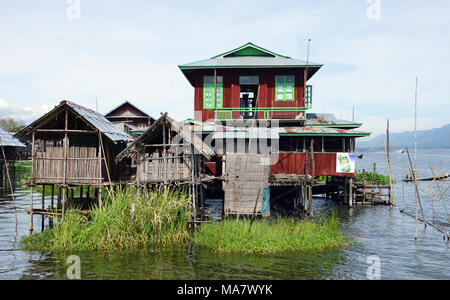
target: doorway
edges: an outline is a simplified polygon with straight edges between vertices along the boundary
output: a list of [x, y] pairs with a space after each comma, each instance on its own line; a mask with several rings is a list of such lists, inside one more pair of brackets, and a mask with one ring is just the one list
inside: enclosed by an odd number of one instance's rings
[[246, 119], [251, 119], [255, 117], [256, 116], [256, 112], [251, 108], [256, 108], [257, 106], [257, 102], [256, 104], [257, 99], [258, 87], [257, 85], [241, 85], [240, 100], [241, 114], [241, 118]]

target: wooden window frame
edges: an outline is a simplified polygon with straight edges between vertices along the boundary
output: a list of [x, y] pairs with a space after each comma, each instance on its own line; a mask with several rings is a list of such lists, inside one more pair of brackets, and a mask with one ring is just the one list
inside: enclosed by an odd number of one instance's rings
[[[275, 101], [295, 101], [295, 75], [276, 75], [275, 78]], [[287, 89], [288, 87], [292, 87], [292, 99], [287, 99], [286, 95], [288, 94]], [[283, 99], [278, 99], [278, 91], [279, 87], [283, 87]], [[287, 81], [287, 77], [291, 77], [293, 78], [293, 82], [292, 83], [288, 83]], [[278, 82], [280, 77], [283, 77], [283, 83]]]
[[[214, 76], [204, 76], [203, 79], [203, 108], [206, 109], [210, 109], [223, 108], [223, 76], [217, 76], [217, 82], [215, 85], [214, 80]], [[207, 96], [207, 92], [208, 92], [211, 91], [211, 99], [209, 104], [209, 102]], [[212, 83], [207, 83], [207, 77], [208, 79], [212, 78]], [[217, 97], [217, 102], [216, 99], [216, 95]]]

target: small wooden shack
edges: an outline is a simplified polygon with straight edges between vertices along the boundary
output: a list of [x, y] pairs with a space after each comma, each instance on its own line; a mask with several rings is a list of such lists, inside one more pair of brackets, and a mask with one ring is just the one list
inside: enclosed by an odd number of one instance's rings
[[107, 119], [122, 130], [133, 136], [138, 136], [144, 132], [150, 126], [155, 122], [154, 118], [128, 101], [126, 101], [123, 103], [106, 114], [105, 113], [105, 118]]
[[[68, 101], [63, 101], [52, 110], [17, 133], [14, 137], [26, 140], [31, 140], [32, 146], [32, 165], [31, 178], [29, 184], [31, 188], [30, 214], [33, 215], [33, 189], [37, 184], [42, 186], [44, 196], [46, 186], [51, 186], [52, 192], [52, 209], [55, 185], [59, 187], [58, 207], [64, 212], [67, 199], [74, 200], [74, 187], [80, 187], [80, 199], [95, 199], [101, 207], [102, 203], [100, 190], [106, 185], [112, 186], [121, 182], [123, 174], [126, 173], [126, 166], [115, 163], [115, 158], [118, 153], [123, 150], [132, 139], [129, 135], [120, 130], [103, 116], [93, 110]], [[90, 192], [91, 186], [95, 191], [92, 198]], [[31, 217], [30, 231], [33, 227]], [[87, 187], [85, 196], [83, 187]], [[61, 189], [62, 191], [62, 204], [61, 201]], [[71, 189], [71, 195], [67, 191]]]
[[203, 182], [209, 181], [211, 178], [205, 174], [205, 163], [215, 156], [215, 152], [196, 135], [190, 129], [188, 125], [184, 125], [174, 120], [165, 113], [152, 126], [123, 151], [117, 157], [117, 162], [122, 161], [125, 157], [136, 159], [136, 172], [135, 183], [138, 187], [173, 186], [189, 186], [193, 199], [193, 204], [195, 208], [203, 204], [203, 194], [201, 184]]
[[25, 149], [27, 145], [25, 145], [18, 140], [13, 137], [11, 133], [7, 132], [0, 128], [0, 168], [1, 172], [0, 174], [2, 182], [6, 183], [7, 176], [9, 171], [10, 176], [14, 176], [14, 164], [16, 160], [17, 152], [20, 149]]

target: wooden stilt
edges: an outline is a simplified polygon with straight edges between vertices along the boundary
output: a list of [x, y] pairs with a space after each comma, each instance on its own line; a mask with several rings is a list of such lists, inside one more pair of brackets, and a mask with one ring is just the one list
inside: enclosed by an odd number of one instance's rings
[[350, 178], [349, 181], [349, 207], [352, 208], [353, 206], [353, 178]]
[[30, 226], [29, 230], [31, 234], [32, 233], [34, 229], [33, 226], [33, 198], [34, 178], [34, 170], [35, 150], [35, 132], [33, 132], [32, 135], [32, 163], [31, 178], [31, 182], [30, 201]]
[[309, 191], [310, 195], [309, 196], [309, 215], [312, 216], [313, 216], [313, 210], [314, 212], [313, 205], [312, 188], [314, 184], [315, 180], [315, 165], [314, 146], [314, 139], [312, 139], [311, 142], [311, 157], [312, 175], [312, 182], [309, 186]]
[[51, 186], [51, 209], [54, 209], [54, 205], [55, 191], [55, 186], [53, 183]]
[[[43, 211], [45, 208], [45, 185], [42, 185], [42, 190], [41, 207]], [[44, 231], [45, 225], [45, 217], [43, 214], [41, 217], [41, 231]]]
[[66, 202], [67, 198], [66, 191], [67, 168], [67, 164], [68, 146], [69, 141], [68, 140], [68, 132], [67, 134], [68, 126], [68, 111], [66, 108], [65, 115], [65, 128], [64, 149], [64, 153], [63, 180], [63, 190], [62, 195], [63, 193], [62, 206], [62, 218], [64, 218], [65, 211], [66, 207]]
[[99, 184], [98, 201], [98, 205], [101, 210], [102, 207], [102, 191], [101, 193], [102, 185], [102, 151], [101, 146], [102, 142], [102, 138], [100, 130], [98, 132], [98, 151], [99, 169]]
[[57, 208], [60, 209], [62, 208], [62, 191], [61, 186], [58, 186], [58, 195], [57, 204]]

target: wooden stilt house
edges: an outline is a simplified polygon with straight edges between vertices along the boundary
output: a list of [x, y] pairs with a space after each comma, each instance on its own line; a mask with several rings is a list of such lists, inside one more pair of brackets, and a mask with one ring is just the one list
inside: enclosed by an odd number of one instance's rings
[[213, 150], [207, 145], [185, 125], [178, 122], [164, 114], [161, 118], [156, 121], [151, 127], [117, 156], [117, 162], [121, 161], [126, 157], [132, 157], [137, 160], [136, 183], [139, 186], [145, 186], [150, 184], [173, 183], [178, 185], [192, 182], [193, 178], [200, 178], [203, 160], [202, 157], [209, 161], [215, 154]]
[[[63, 101], [52, 110], [17, 133], [14, 137], [26, 140], [31, 140], [32, 146], [32, 168], [30, 184], [31, 188], [31, 204], [30, 213], [33, 214], [33, 187], [37, 185], [52, 187], [52, 207], [53, 205], [53, 193], [55, 185], [62, 189], [62, 193], [59, 197], [58, 206], [64, 212], [66, 199], [74, 199], [73, 195], [74, 187], [80, 186], [80, 199], [86, 199], [91, 197], [90, 190], [91, 186], [95, 191], [93, 195], [101, 207], [101, 191], [102, 187], [119, 183], [125, 167], [115, 163], [115, 156], [126, 147], [128, 142], [132, 142], [132, 138], [127, 134], [116, 127], [102, 115], [90, 109], [68, 101]], [[83, 186], [87, 187], [85, 196], [83, 192]], [[67, 190], [71, 190], [71, 196]]]
[[208, 145], [203, 142], [201, 138], [193, 133], [188, 125], [181, 124], [170, 117], [165, 113], [145, 132], [123, 151], [117, 157], [118, 163], [127, 157], [136, 158], [136, 173], [135, 182], [138, 187], [151, 187], [163, 185], [168, 186], [189, 186], [189, 190], [192, 195], [194, 208], [202, 205], [203, 197], [201, 183], [211, 179], [205, 173], [205, 163], [216, 155]]
[[14, 138], [11, 133], [7, 132], [0, 128], [0, 168], [1, 172], [0, 174], [2, 182], [6, 183], [7, 176], [9, 170], [9, 175], [14, 176], [14, 164], [16, 160], [17, 150], [26, 148], [26, 146], [18, 140]]
[[[227, 146], [217, 153], [222, 159], [223, 178], [234, 178], [235, 183], [225, 181], [224, 188], [225, 196], [224, 205], [226, 214], [253, 214], [256, 208], [256, 212], [264, 212], [260, 202], [269, 197], [271, 203], [277, 202], [286, 190], [293, 192], [287, 196], [299, 203], [312, 215], [312, 187], [317, 176], [332, 177], [343, 182], [347, 195], [351, 195], [352, 180], [355, 176], [355, 140], [367, 136], [371, 133], [356, 130], [363, 124], [339, 120], [330, 115], [307, 114], [313, 105], [313, 87], [307, 83], [324, 65], [296, 59], [267, 50], [252, 43], [248, 43], [240, 47], [213, 57], [186, 64], [180, 65], [180, 69], [194, 89], [194, 122], [221, 126], [241, 128], [254, 128], [268, 127], [276, 131], [276, 137], [258, 137], [259, 142], [276, 141], [277, 145], [265, 153], [249, 150], [235, 152], [235, 144], [250, 144], [251, 135], [237, 134], [228, 129], [228, 133], [206, 130], [201, 126], [197, 133], [205, 139], [213, 133], [215, 144], [223, 139], [222, 144]], [[267, 161], [266, 156], [271, 156], [271, 167], [256, 163], [261, 160]], [[271, 191], [261, 198], [253, 196], [261, 193], [262, 188]], [[256, 178], [254, 174], [265, 174], [257, 178], [258, 184], [254, 184]], [[254, 201], [258, 202], [258, 207], [250, 204]]]

